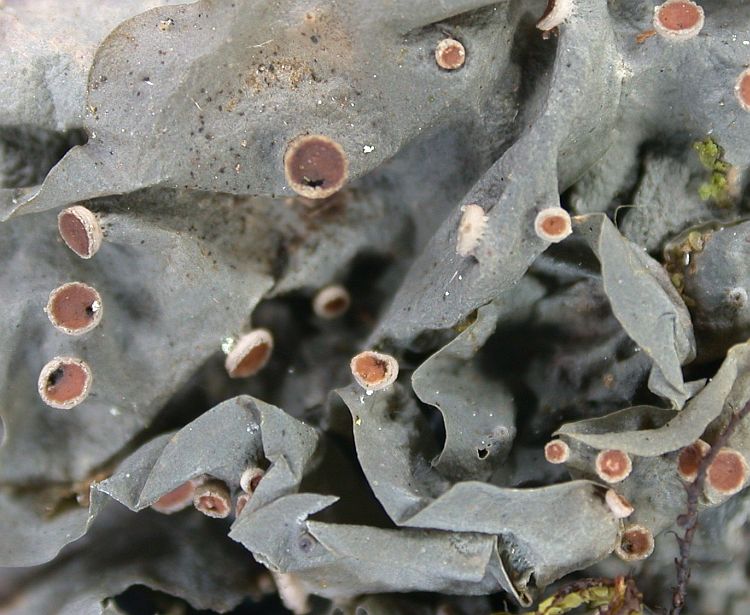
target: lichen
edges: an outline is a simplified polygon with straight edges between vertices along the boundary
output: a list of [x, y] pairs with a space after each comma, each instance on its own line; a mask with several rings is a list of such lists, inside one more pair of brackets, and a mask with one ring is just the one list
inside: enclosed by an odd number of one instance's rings
[[[92, 9], [87, 0], [0, 3], [0, 296], [4, 300], [0, 329], [0, 610], [11, 615], [82, 612], [135, 615], [135, 602], [150, 612], [289, 610], [344, 614], [485, 615], [498, 608], [552, 615], [587, 610], [633, 615], [665, 608], [700, 613], [746, 613], [750, 600], [746, 527], [750, 396], [750, 223], [747, 218], [750, 117], [745, 104], [750, 3], [728, 0], [709, 3], [582, 0], [541, 2], [473, 0], [415, 1], [123, 0]], [[638, 562], [626, 578], [621, 560]]]

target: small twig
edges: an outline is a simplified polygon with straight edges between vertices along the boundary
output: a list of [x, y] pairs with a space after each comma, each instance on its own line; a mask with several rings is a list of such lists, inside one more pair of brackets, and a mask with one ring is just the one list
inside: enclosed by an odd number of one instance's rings
[[686, 487], [687, 495], [687, 510], [677, 518], [677, 524], [686, 529], [683, 537], [677, 536], [679, 555], [675, 560], [677, 572], [677, 584], [673, 589], [672, 605], [667, 615], [680, 615], [685, 605], [687, 594], [687, 587], [690, 577], [690, 567], [689, 563], [690, 551], [698, 523], [698, 507], [699, 497], [702, 492], [708, 469], [722, 448], [726, 444], [738, 425], [750, 412], [750, 402], [749, 400], [741, 410], [732, 414], [726, 426], [716, 439], [709, 452], [700, 462], [695, 480]]

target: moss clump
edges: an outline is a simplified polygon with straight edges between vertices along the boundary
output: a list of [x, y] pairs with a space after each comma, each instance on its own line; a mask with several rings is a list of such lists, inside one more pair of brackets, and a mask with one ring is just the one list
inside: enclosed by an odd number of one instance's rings
[[724, 150], [710, 136], [705, 139], [694, 143], [693, 147], [697, 154], [702, 165], [711, 172], [710, 178], [699, 186], [698, 193], [701, 199], [705, 201], [710, 199], [720, 206], [727, 206], [731, 204], [727, 174], [731, 168], [730, 164], [723, 160]]

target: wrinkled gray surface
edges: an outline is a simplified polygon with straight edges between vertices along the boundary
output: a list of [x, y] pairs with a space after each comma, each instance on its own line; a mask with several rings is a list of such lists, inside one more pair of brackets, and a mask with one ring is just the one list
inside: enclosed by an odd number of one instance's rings
[[[702, 512], [693, 546], [690, 586], [691, 590], [690, 607], [700, 613], [743, 615], [747, 603], [747, 580], [744, 570], [731, 562], [746, 561], [748, 546], [748, 531], [746, 523], [748, 516], [748, 498], [734, 498], [725, 505]], [[677, 554], [677, 546], [673, 536], [665, 533], [656, 538], [656, 549], [653, 555], [637, 565], [638, 583], [641, 590], [655, 596], [650, 600], [650, 604], [668, 604], [671, 600], [674, 577], [674, 558]], [[634, 569], [632, 563], [623, 562], [611, 557], [591, 569], [592, 574], [612, 577]]]
[[[601, 501], [594, 486], [586, 481], [574, 481], [537, 489], [504, 489], [483, 483], [465, 482], [459, 483], [427, 508], [411, 518], [407, 524], [418, 527], [453, 528], [465, 531], [477, 531], [500, 535], [511, 554], [509, 573], [512, 579], [521, 573], [532, 574], [539, 585], [545, 586], [568, 572], [582, 568], [610, 554], [618, 530], [616, 522]], [[560, 549], [553, 546], [560, 533], [571, 538]], [[527, 590], [523, 582], [516, 585], [520, 593]], [[552, 517], [558, 521], [554, 524], [549, 522]]]
[[[657, 537], [668, 530], [679, 533], [681, 529], [676, 520], [685, 512], [687, 494], [684, 481], [679, 477], [677, 460], [679, 451], [643, 456], [630, 452], [632, 460], [632, 470], [628, 477], [611, 487], [619, 494], [625, 497], [635, 510], [627, 519], [626, 524], [639, 524], [646, 527]], [[646, 424], [660, 425], [676, 415], [674, 411], [642, 406], [627, 409], [609, 416], [575, 424], [580, 432], [601, 433], [588, 438], [599, 438], [613, 448], [622, 448], [617, 429], [621, 429], [627, 446], [627, 436], [637, 432], [624, 431]], [[571, 444], [572, 454], [566, 465], [574, 477], [598, 480], [595, 470], [595, 458], [599, 451], [596, 445], [590, 446], [576, 434], [562, 433], [562, 437]], [[710, 508], [701, 515], [699, 526], [703, 532], [713, 532], [719, 535], [725, 530], [722, 511], [734, 501], [718, 506], [701, 498], [698, 503], [699, 509]], [[639, 432], [646, 443], [652, 443], [665, 435], [668, 440], [673, 436], [667, 422], [665, 427]], [[729, 444], [747, 455], [750, 450], [747, 445], [747, 426], [741, 426], [740, 431], [731, 439]], [[699, 539], [694, 549], [692, 561], [718, 549], [716, 544], [705, 544]], [[677, 420], [688, 411], [688, 406], [696, 401], [697, 397], [680, 412], [676, 413]], [[663, 549], [664, 537], [656, 544]], [[730, 414], [725, 411], [724, 424]], [[562, 432], [567, 431], [570, 426], [564, 426]], [[687, 431], [683, 421], [683, 432]], [[713, 436], [706, 436], [712, 442]]]
[[[453, 105], [461, 103], [465, 93], [487, 79], [503, 78], [497, 67], [509, 63], [507, 39], [512, 25], [506, 4], [476, 12], [461, 26], [479, 48], [492, 49], [494, 56], [456, 73], [440, 71], [424, 45], [434, 46], [440, 35], [439, 27], [427, 24], [491, 3], [486, 0], [432, 8], [428, 3], [393, 13], [388, 20], [377, 19], [368, 2], [355, 2], [343, 9], [331, 1], [306, 10], [289, 1], [275, 7], [273, 14], [249, 0], [226, 4], [203, 0], [190, 5], [155, 8], [120, 24], [98, 50], [88, 80], [86, 129], [91, 138], [85, 146], [73, 150], [48, 176], [41, 191], [27, 204], [12, 203], [13, 193], [5, 193], [5, 212], [36, 211], [68, 202], [161, 184], [243, 194], [292, 195], [284, 180], [282, 156], [289, 140], [308, 132], [324, 133], [341, 144], [349, 160], [353, 179], [373, 169], [421, 132], [437, 122], [451, 122]], [[515, 115], [510, 96], [490, 104], [502, 117], [489, 117], [488, 108], [469, 106], [468, 121], [484, 120], [497, 127]], [[120, 171], [122, 163], [133, 160], [139, 161], [126, 175]], [[158, 23], [171, 18], [175, 25], [160, 31]], [[408, 90], [388, 87], [395, 81], [410, 84]], [[272, 118], [269, 125], [256, 121], [259, 116]], [[388, 61], [395, 52], [401, 57], [399, 62]]]
[[16, 577], [10, 587], [0, 587], [0, 600], [9, 602], [9, 607], [3, 610], [9, 615], [101, 615], [112, 612], [104, 604], [105, 600], [118, 594], [134, 584], [142, 584], [185, 599], [196, 608], [226, 612], [238, 604], [251, 590], [255, 565], [244, 550], [224, 536], [221, 528], [197, 513], [167, 516], [146, 512], [136, 516], [113, 503], [96, 521], [84, 539], [65, 549], [58, 559], [44, 566], [29, 569]]
[[[288, 571], [313, 593], [345, 599], [361, 592], [504, 592], [522, 600], [567, 573], [607, 559], [618, 530], [594, 484], [592, 460], [601, 447], [625, 448], [633, 455], [634, 473], [616, 488], [637, 506], [631, 519], [662, 533], [684, 509], [684, 489], [674, 470], [677, 450], [702, 435], [710, 442], [748, 397], [745, 344], [733, 348], [716, 374], [728, 344], [745, 340], [743, 317], [720, 320], [725, 285], [743, 284], [743, 233], [727, 234], [691, 261], [696, 267], [686, 299], [706, 299], [690, 316], [652, 253], [690, 224], [717, 219], [728, 225], [747, 211], [746, 193], [721, 210], [696, 195], [708, 172], [696, 165], [692, 142], [712, 135], [731, 164], [747, 167], [750, 115], [738, 107], [731, 88], [747, 62], [750, 12], [740, 0], [705, 3], [706, 24], [700, 36], [685, 42], [635, 37], [652, 28], [653, 1], [578, 0], [569, 20], [546, 40], [533, 28], [545, 2], [475, 0], [324, 3], [204, 0], [189, 6], [159, 8], [123, 22], [147, 5], [111, 2], [81, 19], [80, 6], [8, 0], [0, 10], [0, 67], [9, 67], [0, 83], [0, 182], [12, 188], [44, 183], [42, 189], [1, 192], [2, 217], [57, 207], [81, 198], [161, 186], [292, 197], [283, 179], [282, 156], [288, 140], [305, 131], [328, 134], [344, 145], [354, 179], [344, 192], [323, 203], [160, 190], [95, 200], [90, 206], [108, 217], [110, 240], [93, 261], [82, 263], [58, 243], [52, 213], [20, 217], [0, 230], [1, 288], [11, 300], [0, 340], [7, 349], [0, 364], [0, 406], [5, 440], [0, 462], [0, 507], [0, 553], [7, 562], [40, 563], [86, 530], [87, 520], [107, 498], [95, 490], [91, 513], [79, 507], [44, 518], [44, 509], [72, 502], [78, 483], [104, 464], [116, 473], [99, 488], [139, 509], [189, 477], [211, 472], [235, 485], [244, 464], [266, 458], [272, 467], [230, 534], [271, 568]], [[57, 572], [26, 586], [28, 603], [102, 613], [102, 600], [136, 582], [181, 595], [187, 583], [196, 606], [221, 589], [168, 556], [167, 571], [117, 565], [97, 583], [80, 579], [74, 568], [115, 556], [105, 547], [69, 562], [62, 556], [49, 565]], [[745, 551], [710, 547], [708, 538], [695, 547], [696, 612], [735, 613], [743, 606]], [[38, 369], [58, 349], [72, 349], [94, 359], [95, 394], [76, 411], [64, 413], [41, 407], [34, 388]], [[106, 299], [103, 325], [83, 339], [65, 338], [52, 330], [39, 310], [53, 285], [79, 278], [98, 287]], [[251, 323], [271, 328], [279, 344], [268, 368], [252, 380], [227, 383], [217, 351], [222, 338], [237, 333]], [[366, 345], [396, 354], [402, 369], [401, 384], [370, 396], [353, 387], [341, 391], [351, 415], [327, 395], [349, 381], [348, 359]], [[579, 214], [606, 212], [592, 240], [601, 268], [576, 234], [557, 246], [545, 246], [532, 231], [537, 210], [560, 203]], [[197, 523], [181, 554], [196, 564], [207, 536], [216, 540], [208, 554], [224, 563], [226, 525], [190, 510], [155, 523]], [[310, 314], [309, 295], [331, 281], [347, 283], [355, 302], [345, 318], [325, 323]], [[461, 204], [482, 205], [490, 219], [475, 255], [461, 260], [454, 252]], [[719, 545], [744, 523], [742, 494], [700, 519]], [[438, 39], [451, 35], [466, 44], [467, 63], [459, 72], [440, 71], [431, 55]], [[543, 460], [541, 446], [559, 426], [575, 454], [567, 467], [576, 481]], [[671, 535], [656, 538], [660, 572], [637, 582], [671, 585]], [[90, 136], [45, 178], [48, 167], [81, 136], [59, 131], [83, 126]], [[127, 520], [119, 534], [152, 525], [150, 510]], [[729, 444], [748, 454], [750, 431], [742, 424]], [[735, 556], [728, 579], [706, 564]], [[105, 546], [113, 534], [91, 531], [85, 541]], [[417, 613], [425, 594], [399, 597]], [[250, 392], [257, 398], [237, 397], [192, 420], [220, 400]], [[692, 315], [701, 365], [693, 366]], [[275, 298], [252, 310], [269, 291]], [[399, 612], [381, 604], [372, 612]], [[175, 18], [162, 32], [159, 19]], [[491, 442], [484, 461], [476, 453]]]
[[612, 134], [612, 141], [599, 160], [592, 165], [570, 189], [570, 202], [573, 213], [582, 214], [610, 211], [627, 202], [627, 195], [638, 178], [638, 161], [639, 135], [629, 131], [623, 133], [615, 128]]
[[[561, 30], [554, 67], [549, 75], [542, 74], [539, 89], [528, 103], [527, 113], [534, 119], [519, 138], [461, 200], [462, 204], [477, 203], [485, 209], [488, 218], [485, 237], [476, 251], [476, 257], [461, 258], [455, 253], [456, 231], [461, 214], [460, 206], [446, 219], [412, 267], [389, 309], [372, 335], [371, 340], [387, 340], [402, 344], [422, 331], [449, 327], [517, 282], [531, 262], [544, 249], [544, 243], [534, 233], [533, 220], [539, 209], [559, 205], [558, 190], [565, 188], [607, 148], [606, 134], [615, 120], [611, 99], [618, 99], [620, 84], [613, 65], [600, 62], [598, 58], [613, 51], [615, 42], [604, 4], [595, 1], [577, 2], [578, 9]], [[564, 69], [575, 65], [573, 72]]]
[[[595, 259], [586, 246], [575, 246], [564, 261], [557, 252], [552, 261], [557, 267], [551, 270], [564, 280], [562, 287], [548, 294], [535, 304], [532, 317], [523, 329], [510, 329], [492, 346], [503, 360], [503, 370], [495, 370], [512, 386], [517, 388], [520, 379], [535, 396], [534, 413], [524, 410], [533, 431], [539, 438], [546, 437], [564, 421], [604, 414], [630, 404], [646, 382], [651, 368], [651, 360], [629, 337], [613, 313], [611, 303], [604, 289], [600, 274], [581, 271], [581, 263]], [[571, 264], [579, 265], [574, 273], [567, 270]], [[541, 267], [535, 262], [534, 271], [540, 271]], [[493, 361], [491, 354], [484, 362]]]
[[[624, 521], [627, 525], [638, 524], [645, 526], [656, 536], [666, 529], [675, 527], [675, 519], [685, 510], [685, 485], [677, 472], [676, 454], [648, 457], [632, 456], [632, 471], [628, 477], [614, 485], [605, 485], [627, 499], [634, 508], [634, 512]], [[579, 442], [569, 440], [572, 451], [571, 457], [565, 465], [573, 477], [579, 479], [588, 479], [604, 485], [603, 481], [597, 476], [595, 469], [595, 461], [598, 450], [583, 445]]]
[[[430, 459], [420, 447], [418, 414], [403, 400], [403, 394], [399, 389], [378, 391], [368, 397], [352, 388], [338, 391], [352, 413], [357, 454], [370, 486], [390, 517], [399, 525], [499, 534], [511, 544], [516, 558], [508, 572], [511, 578], [520, 580], [523, 573], [532, 572], [540, 585], [546, 585], [562, 573], [592, 563], [611, 552], [617, 532], [617, 524], [596, 493], [595, 486], [587, 482], [572, 482], [536, 490], [505, 489], [478, 482], [462, 482], [450, 487], [429, 464]], [[549, 532], [577, 537], [558, 549], [551, 547], [552, 536]], [[559, 519], [554, 527], [549, 524], [550, 514]], [[522, 581], [515, 587], [520, 593], [527, 590]]]
[[619, 431], [607, 431], [611, 425], [615, 429], [622, 419], [634, 415], [645, 415], [658, 426], [667, 414], [665, 410], [657, 408], [629, 409], [612, 417], [564, 425], [557, 431], [598, 449], [617, 448], [640, 456], [658, 456], [684, 447], [701, 437], [707, 427], [727, 409], [739, 410], [750, 397], [750, 348], [747, 343], [731, 348], [724, 362], [715, 376], [681, 411], [663, 425], [641, 430], [635, 425], [622, 424]]
[[52, 560], [64, 545], [78, 539], [85, 533], [90, 521], [89, 511], [74, 505], [53, 515], [50, 514], [50, 509], [54, 510], [55, 494], [51, 493], [48, 497], [14, 493], [4, 488], [0, 494], [0, 566], [32, 566]]
[[515, 409], [510, 391], [500, 382], [488, 380], [483, 376], [480, 365], [473, 358], [493, 332], [499, 318], [511, 315], [517, 317], [524, 312], [524, 308], [542, 295], [542, 287], [528, 278], [506, 293], [508, 297], [503, 297], [477, 310], [476, 319], [451, 342], [421, 364], [412, 377], [412, 387], [420, 400], [436, 407], [443, 415], [446, 434], [445, 446], [434, 464], [439, 472], [452, 480], [471, 479], [487, 479], [503, 461], [511, 448], [515, 435]]
[[683, 381], [681, 366], [695, 357], [695, 343], [690, 315], [684, 303], [661, 266], [641, 248], [622, 237], [608, 218], [597, 214], [575, 218], [575, 229], [584, 235], [600, 261], [603, 284], [615, 315], [629, 335], [652, 359], [653, 365], [648, 386], [653, 392], [669, 399], [676, 408], [682, 407], [692, 391]]
[[275, 286], [271, 295], [275, 296], [299, 289], [316, 290], [334, 281], [341, 280], [347, 274], [354, 258], [362, 253], [385, 255], [399, 249], [411, 235], [411, 226], [407, 210], [400, 198], [384, 196], [366, 186], [362, 188], [348, 189], [322, 202], [314, 203], [300, 199], [287, 199], [285, 206], [277, 202], [274, 206], [292, 210], [284, 229], [287, 258], [285, 270]]
[[233, 490], [238, 490], [240, 476], [246, 467], [263, 467], [266, 458], [273, 463], [245, 508], [249, 511], [296, 489], [316, 448], [317, 438], [314, 429], [290, 417], [277, 408], [247, 396], [229, 400], [213, 408], [172, 436], [164, 435], [144, 446], [123, 462], [115, 475], [95, 487], [135, 511], [145, 508], [184, 482], [204, 475], [223, 480]]
[[642, 177], [633, 198], [633, 204], [624, 208], [618, 217], [622, 222], [620, 229], [624, 236], [653, 253], [663, 246], [664, 242], [690, 225], [738, 215], [735, 207], [720, 207], [711, 201], [707, 202], [700, 199], [698, 192], [699, 185], [708, 179], [708, 171], [699, 165], [697, 153], [688, 148], [684, 153], [688, 160], [653, 154], [645, 158]]
[[248, 505], [247, 511], [297, 488], [316, 448], [317, 438], [313, 429], [297, 421], [274, 407], [249, 397], [240, 397], [225, 402], [207, 412], [175, 434], [164, 434], [147, 443], [119, 464], [116, 474], [94, 486], [90, 512], [69, 501], [66, 508], [56, 511], [61, 495], [53, 488], [38, 496], [9, 497], [7, 493], [0, 493], [1, 519], [4, 539], [0, 544], [1, 564], [7, 566], [35, 565], [51, 560], [64, 545], [79, 538], [106, 501], [105, 494], [134, 510], [141, 510], [187, 480], [208, 475], [223, 480], [236, 490], [239, 485], [239, 477], [247, 466], [263, 466], [266, 459], [273, 464]]
[[421, 415], [412, 398], [400, 386], [395, 385], [392, 389], [377, 391], [368, 396], [360, 387], [353, 386], [338, 392], [352, 415], [354, 437], [359, 461], [377, 498], [393, 521], [399, 524], [407, 524], [409, 519], [449, 488], [450, 482], [439, 474], [430, 464], [439, 451], [426, 419]]
[[703, 362], [723, 357], [731, 345], [745, 341], [750, 337], [750, 300], [746, 297], [750, 286], [747, 265], [750, 222], [744, 221], [736, 224], [710, 225], [715, 228], [697, 228], [703, 239], [703, 249], [690, 254], [690, 264], [679, 269], [683, 274], [685, 296], [691, 301], [691, 313], [696, 330], [699, 357]]
[[733, 86], [741, 70], [747, 50], [742, 40], [750, 40], [750, 15], [745, 4], [739, 0], [731, 0], [706, 6], [706, 20], [700, 35], [682, 45], [655, 35], [640, 45], [635, 40], [636, 35], [652, 28], [653, 4], [646, 0], [635, 1], [612, 6], [612, 15], [617, 21], [618, 46], [627, 63], [623, 71], [622, 107], [620, 125], [623, 138], [632, 139], [633, 134], [639, 135], [642, 142], [659, 135], [672, 134], [674, 141], [688, 148], [691, 141], [710, 135], [726, 150], [726, 158], [730, 163], [745, 166], [750, 162], [750, 153], [743, 138], [750, 126], [750, 116], [740, 108], [734, 97]]
[[358, 526], [308, 521], [308, 516], [332, 504], [337, 498], [312, 494], [298, 494], [284, 497], [250, 514], [243, 514], [233, 527], [230, 536], [250, 549], [261, 562], [283, 572], [292, 572], [306, 585], [317, 593], [328, 596], [350, 596], [362, 592], [405, 591], [424, 590], [448, 593], [481, 594], [497, 590], [498, 561], [493, 555], [494, 538], [488, 535], [403, 529], [387, 530]]
[[0, 72], [3, 76], [0, 86], [0, 126], [29, 125], [60, 131], [81, 127], [85, 113], [85, 98], [87, 77], [97, 48], [111, 30], [123, 20], [154, 6], [176, 4], [180, 0], [105, 0], [98, 2], [95, 11], [87, 0], [5, 0], [0, 8]]
[[[197, 229], [204, 225], [206, 235], [195, 236], [184, 231], [192, 223], [182, 219], [178, 196], [173, 210], [141, 217], [139, 207], [125, 207], [104, 217], [106, 239], [100, 251], [88, 262], [79, 258], [60, 241], [54, 214], [16, 220], [0, 227], [0, 257], [5, 266], [0, 274], [0, 286], [8, 290], [0, 338], [4, 351], [0, 357], [0, 410], [5, 432], [0, 454], [0, 480], [6, 482], [79, 480], [113, 456], [131, 438], [150, 423], [166, 401], [208, 357], [219, 350], [223, 336], [239, 333], [251, 310], [271, 284], [265, 264], [247, 258], [246, 249], [230, 251], [219, 248], [231, 239], [226, 225], [219, 232], [214, 219], [192, 220]], [[54, 329], [44, 312], [49, 292], [60, 284], [78, 280], [96, 287], [103, 300], [103, 321], [90, 333], [74, 338]], [[75, 355], [89, 363], [94, 377], [90, 395], [83, 403], [69, 411], [58, 411], [43, 404], [36, 390], [37, 377], [44, 363], [58, 355]], [[228, 213], [212, 200], [213, 215]], [[146, 208], [152, 201], [146, 196], [140, 206]], [[262, 237], [261, 227], [249, 231]]]

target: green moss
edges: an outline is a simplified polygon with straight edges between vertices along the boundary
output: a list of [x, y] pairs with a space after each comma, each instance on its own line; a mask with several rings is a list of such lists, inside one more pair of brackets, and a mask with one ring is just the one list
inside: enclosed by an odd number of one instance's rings
[[697, 154], [702, 165], [709, 170], [715, 170], [716, 164], [721, 163], [721, 159], [723, 155], [723, 149], [712, 138], [708, 137], [705, 140], [694, 142], [693, 147]]
[[725, 175], [717, 172], [712, 173], [709, 181], [700, 185], [698, 191], [700, 198], [705, 201], [710, 199], [720, 204], [724, 204], [729, 200], [728, 189], [728, 183]]
[[710, 179], [699, 186], [698, 193], [701, 199], [705, 201], [710, 199], [720, 206], [728, 206], [731, 201], [728, 189], [727, 173], [732, 166], [723, 159], [724, 151], [713, 138], [707, 136], [705, 140], [694, 142], [693, 148], [697, 153], [702, 166], [711, 172]]

